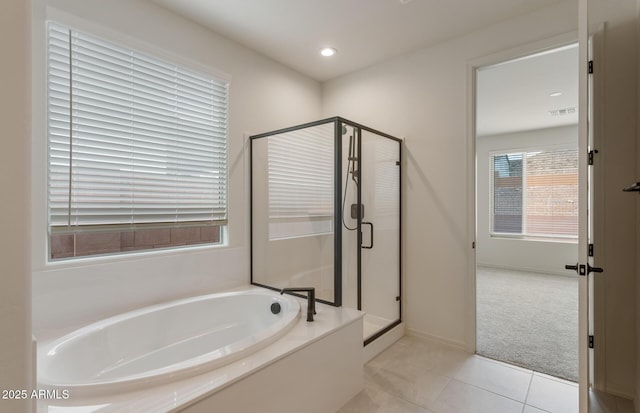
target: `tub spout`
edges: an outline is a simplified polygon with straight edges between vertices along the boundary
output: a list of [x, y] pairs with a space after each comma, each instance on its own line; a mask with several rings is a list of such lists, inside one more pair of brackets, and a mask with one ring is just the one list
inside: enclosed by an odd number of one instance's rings
[[283, 288], [280, 292], [280, 294], [284, 294], [286, 292], [307, 292], [307, 322], [311, 322], [314, 321], [313, 315], [317, 314], [316, 313], [315, 308], [315, 287], [301, 287], [297, 288]]

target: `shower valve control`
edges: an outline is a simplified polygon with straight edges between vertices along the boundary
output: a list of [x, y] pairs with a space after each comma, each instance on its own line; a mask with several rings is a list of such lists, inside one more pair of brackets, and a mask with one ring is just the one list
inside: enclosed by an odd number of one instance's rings
[[[358, 204], [351, 204], [351, 218], [354, 219], [358, 219]], [[362, 204], [360, 204], [360, 218], [361, 220], [364, 216], [364, 205]]]

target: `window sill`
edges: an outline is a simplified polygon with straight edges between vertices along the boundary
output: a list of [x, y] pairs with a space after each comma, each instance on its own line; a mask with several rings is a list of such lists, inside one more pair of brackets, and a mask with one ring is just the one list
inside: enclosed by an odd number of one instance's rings
[[153, 258], [195, 254], [215, 250], [221, 250], [229, 247], [228, 242], [225, 241], [218, 244], [199, 244], [142, 250], [108, 253], [97, 255], [89, 255], [58, 259], [49, 259], [45, 264], [46, 268], [68, 268], [91, 265], [112, 264], [130, 261]]
[[566, 244], [578, 244], [578, 238], [549, 237], [539, 236], [514, 235], [504, 234], [489, 234], [490, 238], [494, 239], [511, 240], [525, 241], [534, 242], [557, 243]]

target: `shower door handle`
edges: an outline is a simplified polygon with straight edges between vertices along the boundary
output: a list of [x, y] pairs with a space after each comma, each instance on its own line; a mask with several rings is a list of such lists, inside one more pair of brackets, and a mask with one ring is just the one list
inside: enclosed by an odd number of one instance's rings
[[372, 249], [374, 244], [374, 228], [373, 223], [369, 222], [361, 222], [361, 226], [367, 225], [370, 226], [370, 244], [367, 246], [366, 246], [361, 243], [361, 248], [368, 249]]

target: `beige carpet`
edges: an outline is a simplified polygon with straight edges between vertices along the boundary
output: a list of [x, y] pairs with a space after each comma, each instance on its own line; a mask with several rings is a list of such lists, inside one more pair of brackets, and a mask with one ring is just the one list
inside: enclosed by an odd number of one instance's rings
[[573, 277], [479, 267], [477, 273], [477, 352], [484, 356], [521, 366], [539, 372], [574, 381], [578, 379], [578, 277]]

